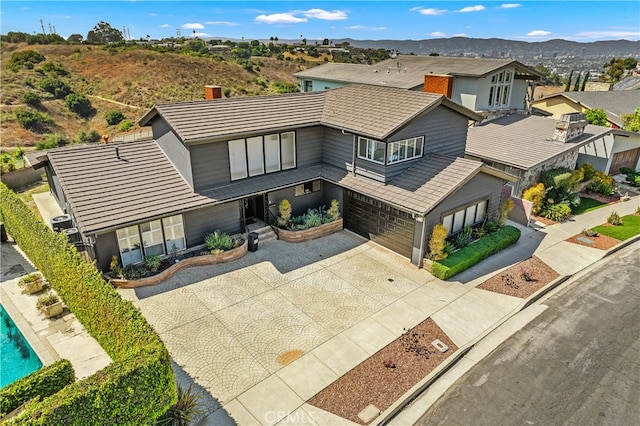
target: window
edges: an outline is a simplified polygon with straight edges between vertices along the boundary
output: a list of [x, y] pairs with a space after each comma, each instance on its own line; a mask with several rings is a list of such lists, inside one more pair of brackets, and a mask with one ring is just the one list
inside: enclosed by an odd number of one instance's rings
[[247, 177], [256, 176], [296, 167], [295, 136], [295, 132], [286, 132], [286, 133], [266, 135], [228, 141], [230, 170], [231, 180], [235, 180], [242, 179]]
[[142, 236], [143, 245], [145, 256], [154, 255], [165, 255], [161, 220], [155, 220], [147, 223], [140, 224], [140, 229]]
[[420, 157], [422, 156], [423, 145], [424, 137], [417, 137], [400, 141], [392, 142], [388, 145], [388, 151], [387, 164], [404, 161]]
[[314, 192], [320, 191], [322, 187], [320, 179], [315, 181], [307, 182], [303, 184], [297, 185], [295, 187], [295, 196], [299, 196], [307, 194]]
[[372, 161], [377, 163], [384, 164], [385, 152], [385, 144], [382, 142], [370, 139], [359, 137], [358, 142], [358, 157]]
[[129, 227], [123, 228], [116, 231], [116, 232], [123, 267], [124, 266], [142, 261], [142, 253], [140, 241], [140, 236], [138, 232], [138, 227], [135, 225]]
[[182, 250], [186, 248], [184, 233], [184, 229], [182, 217], [180, 214], [162, 219], [165, 237], [165, 241], [167, 250], [170, 253], [175, 250]]
[[472, 226], [484, 221], [487, 212], [488, 200], [483, 200], [460, 210], [453, 212], [443, 217], [442, 224], [448, 231], [448, 235], [454, 234], [462, 230], [466, 226]]
[[512, 83], [513, 72], [505, 70], [493, 75], [491, 78], [491, 85], [489, 91], [489, 96], [488, 105], [490, 106], [497, 107], [508, 106], [510, 99], [510, 90]]
[[309, 80], [304, 80], [304, 92], [312, 92], [313, 90], [313, 82]]

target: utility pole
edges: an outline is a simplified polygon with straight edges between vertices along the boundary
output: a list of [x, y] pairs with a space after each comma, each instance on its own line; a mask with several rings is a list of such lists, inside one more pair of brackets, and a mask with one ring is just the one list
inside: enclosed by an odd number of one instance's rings
[[43, 21], [44, 20], [40, 19], [40, 22], [42, 30], [42, 34], [45, 34], [45, 30]]

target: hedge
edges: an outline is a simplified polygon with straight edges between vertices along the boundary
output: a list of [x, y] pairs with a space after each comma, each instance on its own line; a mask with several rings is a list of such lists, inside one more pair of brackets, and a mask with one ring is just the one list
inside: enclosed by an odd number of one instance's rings
[[68, 386], [50, 397], [28, 404], [20, 415], [8, 422], [12, 424], [76, 424], [80, 425], [99, 424], [150, 424], [177, 401], [177, 390], [168, 352], [157, 334], [135, 306], [129, 301], [122, 299], [113, 287], [104, 280], [95, 265], [84, 260], [72, 245], [68, 244], [64, 235], [52, 232], [46, 225], [36, 218], [16, 194], [0, 183], [2, 216], [7, 230], [32, 262], [40, 270], [73, 313], [110, 356], [114, 362], [92, 376]]
[[44, 398], [54, 394], [75, 381], [75, 376], [73, 368], [70, 361], [63, 359], [40, 369], [33, 373], [5, 387], [0, 390], [0, 415], [4, 416], [17, 408], [24, 403], [36, 397]]
[[447, 258], [442, 260], [433, 262], [431, 269], [431, 273], [438, 278], [443, 279], [448, 279], [480, 262], [484, 259], [500, 251], [508, 246], [517, 242], [521, 234], [520, 230], [512, 226], [508, 225], [491, 234], [481, 238], [472, 244], [459, 250]]

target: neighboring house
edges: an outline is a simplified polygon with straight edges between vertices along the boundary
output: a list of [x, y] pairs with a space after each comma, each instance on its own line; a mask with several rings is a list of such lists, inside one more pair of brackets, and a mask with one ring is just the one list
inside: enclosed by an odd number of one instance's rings
[[512, 195], [519, 198], [523, 191], [537, 182], [542, 171], [563, 167], [574, 168], [579, 161], [579, 152], [587, 146], [609, 138], [615, 130], [604, 127], [587, 124], [583, 114], [574, 113], [563, 116], [560, 121], [552, 118], [518, 114], [502, 117], [486, 123], [473, 126], [469, 129], [466, 151], [467, 158], [479, 160], [493, 167], [506, 172], [517, 178], [513, 185]]
[[430, 56], [402, 55], [371, 65], [335, 63], [327, 63], [296, 73], [295, 76], [299, 79], [301, 91], [312, 92], [335, 88], [355, 83], [442, 94], [459, 104], [489, 118], [508, 111], [523, 111], [528, 109], [528, 101], [532, 100], [534, 85], [542, 78], [539, 74], [516, 60], [506, 59], [479, 59]]
[[278, 213], [277, 206], [282, 199], [289, 199], [296, 215], [334, 200], [339, 200], [345, 227], [409, 258], [415, 265], [421, 265], [434, 224], [450, 223], [453, 232], [496, 215], [503, 185], [511, 176], [477, 161], [463, 159], [469, 120], [478, 120], [480, 116], [439, 95], [380, 87], [355, 85], [323, 92], [185, 102], [155, 106], [139, 122], [152, 128], [154, 139], [128, 143], [64, 147], [30, 157], [33, 166], [46, 168], [51, 190], [61, 207], [72, 216], [90, 255], [102, 270], [107, 270], [112, 256], [119, 256], [123, 265], [139, 262], [148, 254], [167, 254], [202, 244], [205, 235], [218, 229], [230, 233], [243, 232], [249, 218], [270, 222]]
[[554, 118], [558, 119], [564, 114], [576, 112], [583, 113], [592, 109], [601, 109], [605, 111], [610, 127], [619, 129], [623, 127], [623, 121], [622, 116], [625, 114], [632, 114], [638, 108], [640, 108], [640, 92], [636, 90], [622, 90], [618, 91], [595, 91], [573, 92], [563, 92], [550, 95], [534, 101], [532, 106], [545, 111], [552, 113]]

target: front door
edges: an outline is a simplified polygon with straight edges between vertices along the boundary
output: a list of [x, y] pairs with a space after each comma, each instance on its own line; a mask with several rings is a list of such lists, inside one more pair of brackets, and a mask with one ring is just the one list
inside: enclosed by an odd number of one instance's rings
[[262, 194], [253, 197], [245, 198], [244, 201], [244, 211], [245, 223], [248, 224], [254, 223], [256, 219], [264, 220], [264, 213], [265, 209], [264, 204], [264, 195]]

